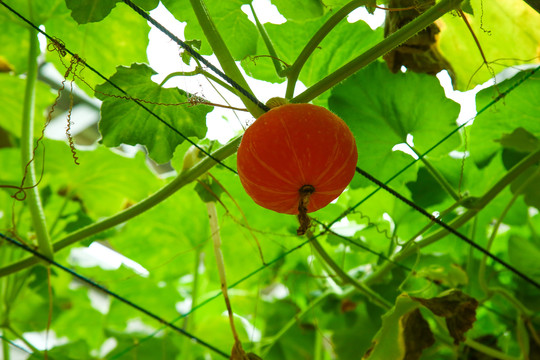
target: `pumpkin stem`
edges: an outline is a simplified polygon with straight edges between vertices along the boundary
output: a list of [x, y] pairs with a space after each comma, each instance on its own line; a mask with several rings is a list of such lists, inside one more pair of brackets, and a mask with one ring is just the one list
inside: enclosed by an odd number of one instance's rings
[[307, 214], [307, 206], [309, 202], [310, 197], [315, 191], [314, 186], [310, 185], [303, 185], [299, 190], [300, 198], [298, 206], [298, 218], [300, 225], [297, 231], [297, 235], [301, 236], [305, 234], [311, 224], [311, 220]]

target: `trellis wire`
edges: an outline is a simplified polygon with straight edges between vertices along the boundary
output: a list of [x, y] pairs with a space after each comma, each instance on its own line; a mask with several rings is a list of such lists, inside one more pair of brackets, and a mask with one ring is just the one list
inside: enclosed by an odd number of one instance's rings
[[0, 335], [0, 339], [8, 344], [21, 351], [26, 353], [26, 354], [30, 355], [30, 358], [35, 357], [36, 357], [36, 354], [19, 345], [8, 339], [1, 334]]
[[141, 8], [129, 0], [124, 0], [122, 1], [137, 13], [172, 40], [185, 50], [192, 56], [204, 64], [224, 80], [228, 82], [230, 85], [264, 111], [270, 110], [270, 108], [260, 101], [253, 95], [224, 73], [208, 61], [190, 46], [181, 40], [170, 31], [158, 22]]
[[381, 182], [357, 166], [356, 171], [367, 179], [381, 187], [407, 205], [436, 223], [468, 244], [492, 259], [540, 290], [540, 284], [525, 274], [503, 260], [492, 254], [487, 250], [483, 248], [470, 239], [453, 228], [438, 218], [429, 213], [424, 209], [417, 205], [394, 190]]
[[[137, 99], [132, 97], [124, 90], [98, 71], [84, 60], [64, 46], [62, 46], [63, 50], [64, 50], [73, 57], [77, 57], [83, 63], [85, 67], [89, 69], [120, 92], [124, 94], [151, 115], [181, 137], [194, 146], [204, 154], [233, 173], [237, 174], [236, 170], [227, 165], [220, 160], [216, 158], [192, 140], [151, 110], [140, 101]], [[51, 36], [8, 5], [2, 0], [0, 0], [0, 4], [5, 7], [14, 14], [34, 29], [43, 35], [53, 43], [58, 44], [58, 40]]]
[[80, 280], [112, 297], [152, 318], [160, 323], [189, 338], [193, 341], [228, 359], [229, 355], [210, 344], [168, 321], [165, 320], [159, 316], [112, 291], [84, 276], [45, 256], [39, 252], [24, 244], [19, 241], [8, 236], [0, 232], [0, 238], [1, 238], [18, 247], [28, 252], [54, 266], [66, 272]]

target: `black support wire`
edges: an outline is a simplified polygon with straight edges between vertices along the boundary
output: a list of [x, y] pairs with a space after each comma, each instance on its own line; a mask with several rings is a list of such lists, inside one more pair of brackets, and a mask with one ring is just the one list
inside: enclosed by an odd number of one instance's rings
[[204, 154], [233, 173], [237, 174], [236, 170], [223, 163], [223, 162], [216, 158], [185, 135], [158, 115], [151, 110], [140, 101], [132, 97], [125, 91], [77, 55], [61, 44], [59, 44], [58, 40], [48, 34], [18, 12], [8, 5], [2, 0], [0, 0], [0, 4], [2, 5], [14, 14], [31, 27], [43, 35], [54, 44], [62, 45], [62, 50], [74, 57], [78, 58], [80, 62], [84, 64], [84, 66], [93, 72], [116, 89], [125, 95], [129, 99], [135, 102], [139, 106], [141, 107], [151, 115], [181, 137], [194, 146]]
[[45, 256], [28, 246], [0, 232], [0, 237], [10, 243], [28, 252], [54, 266], [66, 272], [80, 280], [131, 307], [141, 312], [157, 321], [163, 325], [168, 327], [180, 334], [189, 338], [196, 343], [201, 345], [221, 356], [225, 358], [229, 358], [228, 354], [210, 344], [168, 321], [167, 321], [150, 311], [111, 291], [90, 279], [87, 278], [51, 259]]
[[212, 64], [203, 57], [190, 46], [181, 40], [142, 9], [131, 1], [129, 0], [124, 0], [122, 1], [146, 20], [172, 40], [186, 51], [192, 56], [198, 60], [231, 85], [236, 90], [255, 104], [265, 112], [271, 109], [260, 101], [252, 94], [246, 90], [236, 82]]
[[442, 227], [446, 230], [459, 238], [496, 262], [502, 265], [509, 270], [531, 284], [540, 290], [540, 284], [525, 274], [503, 260], [492, 254], [487, 250], [483, 248], [464, 235], [459, 232], [438, 218], [434, 216], [402, 195], [397, 192], [368, 173], [356, 166], [356, 172], [360, 174], [378, 186], [382, 188], [407, 205]]

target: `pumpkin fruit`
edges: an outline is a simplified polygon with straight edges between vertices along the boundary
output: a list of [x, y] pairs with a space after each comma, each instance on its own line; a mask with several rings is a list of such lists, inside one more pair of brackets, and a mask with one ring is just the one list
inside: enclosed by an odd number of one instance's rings
[[260, 206], [280, 213], [291, 214], [299, 214], [312, 212], [322, 208], [338, 197], [350, 182], [355, 172], [358, 155], [354, 137], [344, 121], [325, 108], [310, 104], [286, 104], [271, 109], [256, 120], [245, 132], [237, 153], [237, 165], [239, 177], [246, 192]]

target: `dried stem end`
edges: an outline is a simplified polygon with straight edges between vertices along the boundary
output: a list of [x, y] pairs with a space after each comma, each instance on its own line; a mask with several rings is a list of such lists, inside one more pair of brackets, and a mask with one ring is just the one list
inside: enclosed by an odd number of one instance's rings
[[307, 214], [307, 208], [309, 201], [311, 195], [315, 192], [315, 188], [311, 185], [303, 185], [299, 190], [300, 198], [298, 206], [298, 214], [297, 216], [300, 224], [297, 230], [297, 235], [304, 235], [309, 228], [311, 224], [311, 220]]

